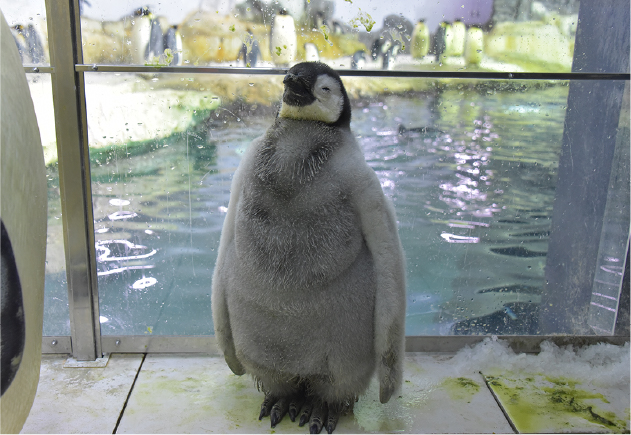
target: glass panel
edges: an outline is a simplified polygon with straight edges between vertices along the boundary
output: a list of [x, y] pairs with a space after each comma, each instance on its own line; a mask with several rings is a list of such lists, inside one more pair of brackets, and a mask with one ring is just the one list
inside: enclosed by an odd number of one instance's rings
[[[393, 96], [384, 101], [383, 107], [368, 108], [373, 117], [365, 120], [367, 129], [377, 127], [378, 131], [363, 139], [364, 145], [373, 143], [379, 154], [366, 156], [382, 179], [384, 190], [391, 191], [398, 215], [401, 237], [407, 257], [408, 303], [407, 335], [482, 334], [537, 334], [538, 309], [543, 283], [543, 275], [567, 96], [567, 83], [559, 82], [551, 86], [538, 82], [507, 83], [497, 82], [464, 82], [423, 98], [402, 98]], [[354, 111], [355, 130], [361, 115]]]
[[362, 2], [316, 0], [304, 2], [259, 2], [203, 1], [196, 3], [170, 2], [139, 9], [136, 2], [117, 2], [114, 8], [109, 1], [95, 0], [83, 3], [82, 12], [84, 63], [167, 65], [206, 65], [262, 67], [283, 66], [304, 60], [322, 60], [338, 68], [456, 71], [496, 71], [571, 72], [579, 2], [518, 2], [502, 0], [450, 2], [396, 0], [389, 2], [370, 1]]
[[631, 207], [630, 200], [630, 135], [629, 84], [627, 81], [617, 134], [616, 145], [604, 219], [592, 294], [589, 310], [589, 324], [597, 334], [612, 335], [615, 329], [621, 298], [621, 286], [625, 264], [630, 227], [630, 220], [629, 211]]
[[198, 85], [195, 79], [163, 75], [151, 77], [113, 74], [86, 74], [86, 96], [96, 239], [97, 266], [102, 334], [160, 334], [204, 335], [213, 333], [210, 311], [210, 287], [218, 242], [229, 192], [230, 180], [244, 146], [260, 133], [264, 128], [237, 120], [228, 108], [217, 109], [220, 99], [203, 87], [190, 91], [185, 88], [190, 84]]
[[0, 8], [7, 22], [10, 27], [24, 65], [48, 65], [50, 61], [48, 46], [48, 39], [46, 15], [45, 0], [16, 1], [6, 0], [0, 0]]
[[[447, 80], [352, 78], [343, 78], [354, 106], [352, 127], [370, 165], [375, 169], [388, 196], [394, 201], [407, 260], [408, 296], [407, 335], [464, 334], [536, 334], [558, 161], [561, 145], [568, 92], [568, 82]], [[102, 334], [212, 334], [210, 288], [220, 233], [228, 203], [231, 176], [247, 146], [273, 123], [281, 93], [282, 76], [174, 75], [165, 74], [139, 75], [87, 73], [86, 88], [102, 329]]]
[[48, 185], [48, 218], [46, 264], [43, 335], [50, 336], [70, 335], [70, 327], [63, 230], [61, 215], [61, 206], [54, 115], [52, 95], [51, 76], [47, 74], [26, 74], [34, 105], [44, 152]]

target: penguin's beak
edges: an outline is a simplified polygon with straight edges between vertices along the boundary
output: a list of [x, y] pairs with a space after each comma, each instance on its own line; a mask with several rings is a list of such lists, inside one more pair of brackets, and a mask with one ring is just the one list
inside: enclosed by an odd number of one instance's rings
[[312, 103], [315, 99], [311, 91], [311, 86], [309, 82], [299, 75], [289, 72], [284, 78], [283, 83], [285, 87], [283, 98], [283, 102], [295, 106], [304, 106]]
[[288, 72], [284, 78], [283, 82], [286, 86], [288, 82], [290, 82], [295, 81], [298, 77], [298, 76], [290, 72]]

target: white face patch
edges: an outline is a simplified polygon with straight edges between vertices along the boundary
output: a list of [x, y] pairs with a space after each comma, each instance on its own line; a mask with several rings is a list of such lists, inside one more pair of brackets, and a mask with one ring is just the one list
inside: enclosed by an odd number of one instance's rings
[[305, 120], [322, 121], [328, 123], [333, 123], [337, 121], [343, 109], [344, 99], [339, 82], [329, 75], [320, 75], [317, 79], [312, 91], [316, 101], [306, 106], [293, 106], [283, 102], [279, 114], [280, 117], [300, 120]]

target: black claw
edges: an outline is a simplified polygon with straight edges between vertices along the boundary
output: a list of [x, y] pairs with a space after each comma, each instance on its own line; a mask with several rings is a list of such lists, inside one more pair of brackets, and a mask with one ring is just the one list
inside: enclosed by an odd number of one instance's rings
[[297, 394], [290, 402], [289, 406], [288, 411], [289, 416], [292, 422], [295, 422], [295, 419], [299, 412], [305, 400], [304, 395], [302, 394]]
[[335, 430], [339, 417], [344, 406], [343, 404], [333, 404], [328, 406], [328, 412], [326, 428], [328, 433], [331, 434]]
[[282, 419], [287, 412], [288, 408], [288, 398], [280, 398], [274, 405], [271, 411], [270, 417], [271, 421], [271, 427], [274, 428]]
[[308, 422], [310, 417], [310, 413], [307, 413], [307, 411], [304, 411], [301, 416], [299, 422], [299, 427], [301, 427], [303, 426]]
[[317, 422], [313, 422], [310, 426], [310, 434], [318, 434], [320, 433], [322, 429], [322, 425]]
[[276, 424], [280, 422], [280, 418], [281, 419], [277, 410], [275, 409], [273, 409], [270, 415], [271, 424], [271, 428], [275, 428]]
[[337, 419], [329, 418], [327, 422], [326, 428], [328, 433], [328, 434], [332, 434], [335, 429], [337, 423]]
[[310, 422], [310, 433], [320, 433], [323, 427], [323, 422], [327, 420], [328, 408], [326, 404], [318, 400], [313, 408], [312, 415]]
[[313, 409], [313, 403], [312, 398], [308, 397], [305, 402], [302, 411], [299, 422], [299, 427], [301, 427], [305, 425], [309, 420], [311, 416]]
[[270, 395], [266, 394], [266, 395], [262, 404], [261, 405], [261, 410], [259, 416], [259, 420], [262, 420], [262, 418], [267, 416], [270, 415], [270, 412], [273, 405], [276, 401], [277, 400]]

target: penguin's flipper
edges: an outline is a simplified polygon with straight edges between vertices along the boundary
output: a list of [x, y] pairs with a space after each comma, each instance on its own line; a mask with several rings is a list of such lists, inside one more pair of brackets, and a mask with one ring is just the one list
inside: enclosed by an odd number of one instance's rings
[[228, 290], [226, 284], [229, 280], [229, 266], [226, 262], [226, 257], [229, 249], [234, 249], [235, 228], [236, 216], [241, 192], [245, 175], [250, 167], [245, 160], [251, 160], [246, 153], [243, 159], [243, 164], [238, 167], [234, 174], [231, 189], [230, 197], [224, 225], [220, 239], [217, 261], [212, 282], [212, 288], [211, 305], [216, 338], [218, 347], [224, 353], [224, 357], [230, 369], [237, 375], [245, 374], [245, 369], [237, 357], [231, 328], [226, 294]]
[[225, 288], [221, 285], [214, 285], [218, 281], [215, 277], [213, 281], [212, 298], [212, 311], [215, 328], [215, 335], [219, 349], [223, 352], [226, 363], [234, 374], [240, 376], [245, 374], [245, 369], [237, 357], [230, 323], [228, 308], [224, 292]]
[[230, 324], [228, 308], [225, 295], [225, 286], [218, 284], [217, 273], [218, 267], [215, 273], [215, 278], [213, 279], [212, 300], [211, 304], [212, 308], [213, 319], [215, 327], [215, 336], [217, 340], [218, 347], [223, 351], [225, 361], [233, 373], [239, 376], [245, 374], [245, 369], [237, 357], [232, 334], [232, 330]]
[[379, 180], [373, 170], [366, 165], [356, 179], [356, 186], [361, 186], [355, 198], [365, 241], [372, 255], [377, 286], [375, 300], [374, 328], [375, 334], [375, 351], [377, 358], [377, 369], [380, 385], [380, 401], [385, 404], [401, 384], [405, 343], [405, 313], [406, 307], [405, 264], [403, 252], [398, 234], [396, 218], [393, 205], [383, 194]]

